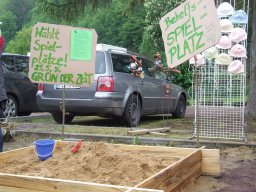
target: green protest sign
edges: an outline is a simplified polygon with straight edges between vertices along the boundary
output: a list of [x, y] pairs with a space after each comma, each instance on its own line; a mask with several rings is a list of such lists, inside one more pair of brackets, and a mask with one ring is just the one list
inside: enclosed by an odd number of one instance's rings
[[48, 24], [49, 23], [38, 23], [33, 26], [30, 51], [29, 75], [30, 81], [37, 83], [58, 84], [62, 84], [84, 86], [88, 85], [92, 83], [95, 71], [96, 48], [97, 40], [97, 34], [94, 29], [76, 28], [68, 26]]
[[167, 61], [169, 67], [175, 67], [189, 59], [195, 55], [218, 43], [221, 36], [221, 33], [219, 21], [217, 14], [215, 5], [214, 0], [187, 0], [187, 1], [161, 18], [160, 25], [161, 27]]

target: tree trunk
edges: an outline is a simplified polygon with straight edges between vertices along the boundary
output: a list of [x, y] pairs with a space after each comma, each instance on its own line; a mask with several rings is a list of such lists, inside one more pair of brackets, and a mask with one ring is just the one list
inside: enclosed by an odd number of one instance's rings
[[252, 4], [252, 35], [251, 44], [252, 52], [251, 50], [252, 56], [251, 54], [252, 60], [251, 71], [250, 80], [249, 99], [247, 106], [247, 115], [248, 115], [253, 118], [256, 119], [256, 10], [256, 1], [254, 0], [249, 2], [253, 3]]

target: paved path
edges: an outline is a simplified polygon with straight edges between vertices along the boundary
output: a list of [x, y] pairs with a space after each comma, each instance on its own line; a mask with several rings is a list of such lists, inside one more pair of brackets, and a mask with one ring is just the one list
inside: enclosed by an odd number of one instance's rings
[[194, 117], [195, 111], [195, 110], [194, 106], [187, 106], [186, 111], [186, 112], [185, 116], [188, 117]]

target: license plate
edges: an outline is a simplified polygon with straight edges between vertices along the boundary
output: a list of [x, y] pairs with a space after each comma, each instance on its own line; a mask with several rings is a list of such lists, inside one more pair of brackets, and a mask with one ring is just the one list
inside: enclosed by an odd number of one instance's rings
[[78, 86], [66, 85], [60, 84], [62, 85], [55, 85], [55, 89], [63, 89], [65, 85], [65, 89], [78, 89], [82, 88]]

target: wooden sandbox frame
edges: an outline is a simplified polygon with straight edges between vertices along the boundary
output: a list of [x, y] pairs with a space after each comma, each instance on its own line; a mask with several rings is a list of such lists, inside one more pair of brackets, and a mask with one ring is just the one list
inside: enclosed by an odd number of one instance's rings
[[[196, 179], [201, 175], [220, 176], [220, 151], [217, 149], [205, 149], [168, 147], [154, 146], [133, 145], [115, 144], [112, 145], [118, 145], [123, 151], [131, 151], [143, 153], [149, 155], [159, 156], [168, 154], [169, 152], [171, 157], [178, 157], [180, 159], [162, 170], [133, 187], [119, 186], [115, 185], [101, 184], [68, 180], [57, 179], [38, 177], [20, 175], [0, 173], [0, 191], [11, 192], [142, 192], [140, 191], [157, 192], [163, 191], [172, 192], [177, 191], [185, 187], [192, 179]], [[33, 146], [29, 147], [23, 148], [6, 152], [0, 153], [0, 163], [4, 163], [5, 160], [12, 158], [19, 158], [19, 155], [28, 152]], [[57, 145], [60, 147], [68, 144], [68, 142], [57, 141]]]

